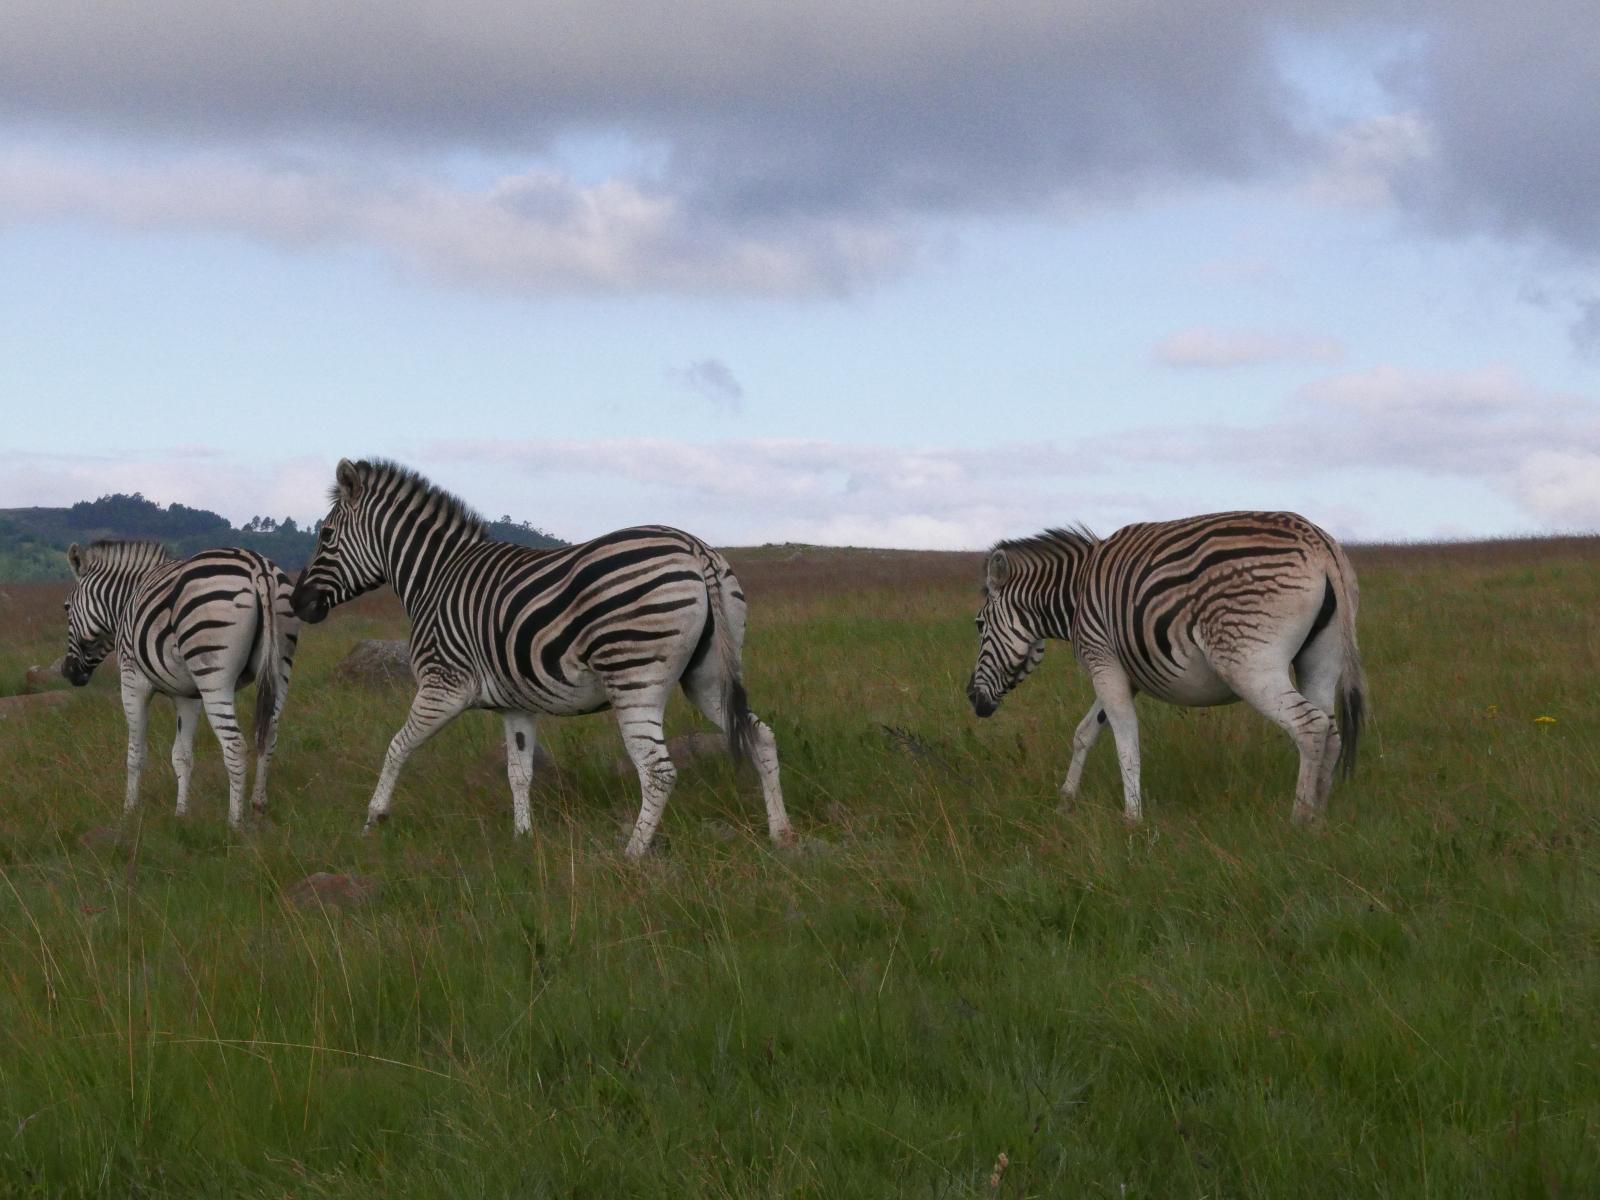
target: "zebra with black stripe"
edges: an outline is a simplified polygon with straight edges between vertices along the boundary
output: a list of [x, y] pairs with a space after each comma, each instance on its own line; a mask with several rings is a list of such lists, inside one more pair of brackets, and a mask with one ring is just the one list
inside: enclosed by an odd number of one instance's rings
[[1291, 735], [1301, 756], [1292, 817], [1302, 823], [1322, 814], [1337, 764], [1351, 774], [1364, 715], [1366, 687], [1356, 638], [1358, 587], [1355, 572], [1337, 541], [1306, 519], [1288, 512], [1230, 512], [1124, 527], [1103, 540], [1081, 527], [996, 544], [987, 559], [984, 601], [977, 618], [981, 646], [967, 695], [980, 718], [993, 714], [1003, 697], [1040, 663], [1047, 639], [1069, 640], [1092, 682], [1096, 700], [1077, 728], [1063, 796], [1075, 796], [1087, 754], [1108, 722], [1119, 753], [1127, 820], [1142, 819], [1138, 730], [1133, 697], [1140, 692], [1182, 706], [1210, 706], [1245, 700]]
[[287, 693], [298, 628], [290, 603], [292, 584], [287, 574], [254, 550], [228, 548], [207, 550], [177, 561], [158, 543], [102, 541], [83, 549], [74, 543], [67, 554], [77, 580], [66, 606], [70, 634], [61, 672], [73, 684], [82, 687], [113, 648], [118, 652], [122, 699], [128, 730], [125, 812], [137, 807], [139, 779], [144, 761], [149, 700], [157, 692], [172, 697], [177, 721], [171, 757], [177, 780], [177, 814], [187, 814], [195, 734], [203, 708], [221, 745], [229, 778], [229, 823], [237, 828], [242, 822], [247, 763], [235, 705], [236, 691], [258, 680], [255, 727], [256, 771], [251, 797], [253, 811], [265, 811], [267, 774]]
[[785, 845], [793, 836], [781, 794], [775, 738], [749, 709], [740, 676], [747, 607], [738, 581], [724, 557], [688, 533], [658, 525], [624, 529], [573, 547], [542, 550], [490, 539], [482, 519], [461, 500], [394, 462], [341, 460], [315, 554], [300, 576], [293, 595], [294, 610], [306, 623], [320, 622], [333, 607], [389, 581], [411, 619], [411, 660], [418, 687], [405, 724], [392, 740], [368, 811], [366, 830], [386, 819], [398, 773], [413, 750], [466, 709], [489, 709], [503, 718], [516, 834], [531, 832], [529, 801], [536, 718], [542, 715], [579, 715], [612, 708], [639, 778], [643, 802], [625, 852], [635, 859], [648, 849], [677, 776], [663, 739], [663, 714], [673, 686], [681, 685], [693, 704], [727, 735], [733, 755], [752, 759], [760, 777], [772, 841]]

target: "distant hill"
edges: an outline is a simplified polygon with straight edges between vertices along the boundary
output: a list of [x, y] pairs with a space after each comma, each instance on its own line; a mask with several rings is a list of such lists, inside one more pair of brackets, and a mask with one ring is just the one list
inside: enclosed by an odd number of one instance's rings
[[[61, 508], [39, 507], [0, 509], [0, 582], [60, 579], [72, 577], [65, 550], [74, 542], [84, 544], [103, 539], [145, 539], [159, 541], [180, 557], [214, 546], [243, 546], [259, 551], [289, 571], [299, 571], [313, 551], [319, 521], [303, 529], [291, 518], [254, 517], [238, 530], [218, 513], [174, 503], [163, 507], [141, 495], [119, 493]], [[567, 544], [526, 522], [513, 522], [509, 515], [487, 525], [493, 538], [541, 548]]]

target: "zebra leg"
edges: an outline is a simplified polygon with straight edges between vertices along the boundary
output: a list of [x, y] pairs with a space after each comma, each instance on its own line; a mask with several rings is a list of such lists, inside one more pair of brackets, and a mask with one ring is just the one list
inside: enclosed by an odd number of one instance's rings
[[1124, 789], [1124, 818], [1131, 823], [1142, 822], [1142, 801], [1140, 777], [1139, 733], [1132, 686], [1121, 666], [1107, 666], [1092, 670], [1091, 676], [1099, 706], [1104, 711], [1115, 741]]
[[676, 782], [676, 769], [666, 750], [662, 724], [665, 707], [665, 689], [653, 686], [633, 691], [611, 690], [612, 702], [625, 747], [638, 773], [641, 789], [641, 806], [635, 826], [625, 848], [626, 857], [637, 860], [646, 853], [659, 825], [662, 813]]
[[242, 824], [247, 767], [247, 757], [244, 739], [239, 728], [234, 696], [231, 692], [214, 691], [202, 694], [202, 700], [211, 726], [220, 744], [229, 780], [229, 797], [228, 820], [231, 827], [237, 828]]
[[1076, 728], [1073, 739], [1073, 756], [1065, 779], [1060, 789], [1064, 800], [1076, 797], [1087, 755], [1096, 742], [1107, 719], [1103, 704], [1097, 699]]
[[193, 748], [195, 735], [200, 719], [202, 704], [198, 698], [174, 697], [174, 706], [176, 714], [176, 732], [171, 752], [171, 759], [177, 781], [176, 815], [183, 817], [188, 813], [188, 799], [193, 763]]
[[257, 711], [256, 721], [268, 720], [269, 724], [265, 748], [258, 754], [251, 792], [251, 811], [258, 816], [265, 814], [267, 807], [267, 780], [269, 767], [275, 751], [280, 716], [286, 700], [288, 671], [286, 666], [274, 694], [273, 711], [269, 715]]
[[375, 826], [387, 820], [392, 795], [400, 770], [412, 752], [467, 708], [470, 697], [463, 691], [449, 691], [423, 686], [414, 696], [406, 722], [391, 741], [376, 789], [370, 801], [363, 833], [370, 833]]
[[508, 777], [512, 795], [514, 814], [514, 830], [517, 835], [528, 835], [531, 831], [531, 820], [529, 790], [532, 779], [536, 728], [534, 716], [524, 712], [508, 712], [503, 714], [505, 727]]
[[767, 812], [770, 838], [775, 845], [790, 846], [795, 845], [796, 837], [787, 815], [781, 789], [775, 736], [769, 726], [751, 712], [749, 729], [751, 745], [751, 755], [760, 779]]
[[122, 698], [128, 732], [124, 813], [130, 813], [138, 807], [140, 776], [145, 756], [149, 701], [153, 690], [145, 681], [125, 672], [122, 677]]
[[[746, 736], [751, 758], [759, 777], [766, 807], [770, 838], [777, 845], [793, 845], [796, 836], [787, 816], [781, 788], [776, 740], [770, 728], [752, 712], [747, 712]], [[731, 718], [726, 709], [726, 689], [720, 673], [703, 665], [699, 670], [684, 677], [682, 686], [691, 701], [720, 731], [728, 732]]]
[[1343, 657], [1343, 647], [1340, 638], [1329, 628], [1297, 658], [1295, 664], [1296, 683], [1301, 693], [1314, 705], [1328, 715], [1329, 721], [1316, 786], [1316, 810], [1318, 814], [1325, 812], [1335, 773], [1342, 751], [1342, 740], [1336, 717], [1339, 678]]
[[1320, 784], [1323, 774], [1323, 762], [1331, 731], [1337, 739], [1336, 723], [1333, 717], [1294, 687], [1286, 668], [1265, 669], [1255, 672], [1219, 668], [1218, 672], [1238, 696], [1286, 731], [1299, 749], [1300, 761], [1292, 819], [1297, 824], [1309, 823], [1320, 815]]

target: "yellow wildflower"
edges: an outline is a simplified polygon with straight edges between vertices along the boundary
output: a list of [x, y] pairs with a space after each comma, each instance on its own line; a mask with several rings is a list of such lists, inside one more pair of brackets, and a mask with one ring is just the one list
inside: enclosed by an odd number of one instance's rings
[[1549, 715], [1541, 715], [1534, 719], [1535, 723], [1543, 725], [1552, 725], [1557, 723], [1557, 718]]

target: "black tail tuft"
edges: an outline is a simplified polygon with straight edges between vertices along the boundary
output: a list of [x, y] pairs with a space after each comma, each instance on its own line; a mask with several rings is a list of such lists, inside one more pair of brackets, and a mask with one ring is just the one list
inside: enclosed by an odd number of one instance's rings
[[1341, 738], [1341, 749], [1338, 766], [1341, 778], [1348, 780], [1354, 775], [1361, 731], [1365, 717], [1365, 702], [1362, 689], [1353, 686], [1346, 689], [1340, 699], [1339, 723]]
[[753, 747], [754, 718], [748, 706], [747, 696], [741, 680], [734, 676], [729, 682], [725, 695], [724, 710], [729, 753], [737, 762], [749, 761]]

